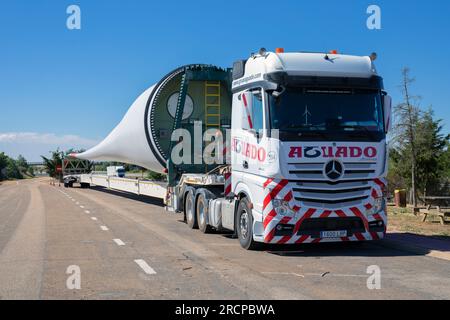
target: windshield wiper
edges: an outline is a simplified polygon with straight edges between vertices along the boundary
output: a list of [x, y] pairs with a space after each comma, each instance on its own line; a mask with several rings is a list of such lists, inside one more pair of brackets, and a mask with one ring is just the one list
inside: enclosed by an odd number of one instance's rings
[[297, 134], [299, 137], [318, 136], [322, 137], [324, 139], [328, 139], [328, 136], [326, 132], [320, 131], [307, 131], [305, 132], [298, 132]]
[[[293, 135], [297, 135], [299, 137], [316, 137], [318, 136], [324, 139], [328, 139], [328, 136], [325, 130], [326, 127], [324, 125], [302, 124], [291, 124], [278, 129], [283, 132], [283, 131]], [[293, 131], [295, 130], [300, 130], [298, 131]], [[310, 129], [312, 130], [307, 130]]]
[[321, 125], [313, 125], [307, 124], [309, 125], [301, 124], [290, 124], [290, 125], [280, 128], [280, 130], [295, 129], [300, 129], [311, 128], [315, 129], [320, 128], [325, 128], [325, 126]]

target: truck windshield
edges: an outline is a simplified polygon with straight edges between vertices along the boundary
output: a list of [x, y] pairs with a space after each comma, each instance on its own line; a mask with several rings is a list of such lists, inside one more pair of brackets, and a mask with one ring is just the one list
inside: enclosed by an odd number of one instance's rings
[[376, 90], [346, 89], [316, 89], [288, 88], [277, 98], [269, 96], [271, 129], [279, 129], [281, 140], [326, 140], [335, 141], [339, 140], [348, 141], [381, 141], [385, 136], [384, 131], [381, 92]]

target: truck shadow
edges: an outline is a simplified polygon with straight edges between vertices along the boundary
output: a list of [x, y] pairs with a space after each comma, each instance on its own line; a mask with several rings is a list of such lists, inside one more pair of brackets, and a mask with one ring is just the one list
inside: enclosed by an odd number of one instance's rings
[[[329, 243], [307, 244], [281, 245], [264, 245], [259, 251], [274, 255], [286, 257], [325, 257], [340, 256], [359, 257], [363, 256], [370, 257], [390, 257], [413, 256], [424, 256], [433, 251], [439, 251], [444, 253], [450, 255], [450, 236], [423, 236], [407, 233], [394, 233], [387, 234], [386, 239], [373, 242], [349, 242]], [[108, 189], [97, 186], [92, 186], [89, 190], [105, 193], [164, 208], [163, 200], [146, 196]], [[235, 242], [239, 246], [238, 240], [234, 238], [232, 232], [221, 232], [213, 231], [212, 233]], [[184, 223], [182, 219], [178, 222]]]
[[387, 247], [381, 244], [377, 243], [363, 242], [365, 243], [333, 243], [311, 244], [285, 245], [278, 246], [276, 245], [266, 247], [264, 251], [270, 254], [286, 257], [331, 257], [335, 256], [350, 257], [388, 257], [411, 256], [418, 256], [419, 254]]
[[143, 195], [139, 195], [131, 193], [120, 191], [109, 189], [99, 186], [91, 186], [90, 189], [91, 190], [95, 191], [109, 194], [113, 195], [118, 196], [132, 200], [141, 202], [157, 206], [164, 208], [164, 203], [162, 199], [155, 198]]
[[275, 255], [290, 257], [297, 257], [301, 256], [314, 257], [343, 256], [351, 256], [384, 257], [419, 256], [425, 256], [436, 250], [441, 254], [446, 255], [450, 258], [450, 237], [444, 236], [436, 237], [426, 236], [404, 233], [388, 233], [386, 239], [372, 242], [351, 242], [311, 244], [287, 245], [278, 246], [274, 245], [267, 246], [264, 250], [268, 253]]

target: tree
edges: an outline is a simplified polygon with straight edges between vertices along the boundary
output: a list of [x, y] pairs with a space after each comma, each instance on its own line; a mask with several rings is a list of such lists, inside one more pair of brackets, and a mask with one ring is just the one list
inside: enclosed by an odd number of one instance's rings
[[8, 163], [8, 159], [9, 159], [4, 152], [1, 152], [0, 155], [0, 181], [4, 179], [6, 179], [6, 167]]
[[446, 179], [449, 180], [450, 178], [450, 139], [448, 139], [445, 148], [444, 146], [444, 151], [441, 155], [440, 164], [441, 165], [443, 170], [442, 171]]
[[434, 114], [431, 107], [426, 111], [422, 111], [418, 105], [419, 98], [410, 94], [410, 87], [414, 80], [410, 78], [409, 69], [405, 68], [402, 72], [403, 79], [401, 89], [404, 101], [395, 107], [395, 125], [392, 139], [389, 164], [388, 182], [397, 188], [409, 186], [411, 190], [412, 204], [417, 208], [417, 198], [419, 193], [423, 195], [436, 195], [442, 192], [442, 186], [449, 182], [449, 168], [450, 158], [448, 149], [449, 137], [442, 134], [442, 120], [434, 118]]
[[48, 158], [43, 156], [40, 157], [43, 159], [45, 168], [46, 168], [46, 172], [50, 175], [48, 176], [55, 178], [59, 176], [60, 174], [61, 173], [57, 172], [57, 168], [58, 166], [62, 166], [62, 160], [64, 156], [64, 153], [59, 150], [59, 148], [55, 151], [50, 152], [52, 157]]
[[442, 169], [443, 180], [442, 185], [442, 193], [447, 196], [450, 192], [450, 139], [448, 139], [445, 148], [444, 146], [444, 151], [441, 155], [440, 161], [439, 162]]
[[153, 171], [148, 171], [147, 175], [147, 179], [154, 181], [165, 181], [167, 177], [166, 176], [165, 174], [161, 174]]
[[417, 155], [416, 159], [417, 163], [417, 185], [419, 190], [426, 196], [428, 191], [433, 195], [440, 193], [441, 184], [445, 175], [446, 168], [442, 165], [443, 155], [450, 136], [444, 136], [441, 132], [443, 128], [441, 124], [442, 120], [439, 119], [435, 120], [432, 108], [430, 107], [428, 111], [425, 112], [419, 121], [417, 128], [416, 139]]
[[393, 194], [395, 189], [403, 189], [407, 183], [404, 177], [405, 175], [405, 170], [402, 170], [404, 167], [401, 160], [402, 156], [396, 149], [392, 148], [390, 151], [390, 154], [388, 162], [388, 172], [387, 176], [388, 184], [387, 183], [388, 189], [388, 193]]
[[24, 177], [23, 175], [27, 173], [31, 168], [24, 157], [20, 155], [17, 160], [12, 159], [3, 152], [0, 152], [0, 180], [7, 179], [23, 179]]
[[19, 155], [16, 161], [16, 164], [18, 168], [22, 175], [23, 174], [27, 174], [29, 170], [29, 166], [30, 167], [26, 159], [21, 155]]
[[23, 179], [22, 173], [21, 173], [19, 168], [15, 160], [8, 157], [6, 169], [6, 177], [9, 179]]
[[417, 173], [417, 160], [416, 135], [418, 123], [421, 113], [418, 104], [419, 97], [411, 95], [410, 90], [410, 86], [415, 80], [410, 77], [410, 70], [406, 66], [402, 71], [402, 82], [400, 87], [403, 97], [403, 102], [397, 105], [394, 110], [396, 123], [395, 128], [395, 144], [399, 145], [400, 153], [404, 155], [408, 161], [410, 166], [412, 203], [415, 208], [417, 205], [417, 187], [416, 183]]

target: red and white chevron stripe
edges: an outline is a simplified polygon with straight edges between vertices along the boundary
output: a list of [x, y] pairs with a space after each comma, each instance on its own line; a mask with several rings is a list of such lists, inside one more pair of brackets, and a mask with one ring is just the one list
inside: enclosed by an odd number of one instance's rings
[[231, 194], [232, 188], [232, 186], [231, 181], [232, 183], [231, 177], [232, 177], [231, 173], [225, 173], [224, 176], [225, 183], [224, 184], [224, 196], [227, 197]]
[[[304, 208], [294, 199], [292, 188], [287, 180], [268, 179], [264, 184], [266, 194], [263, 205], [264, 242], [274, 244], [314, 243], [323, 242], [352, 241], [364, 241], [381, 239], [385, 236], [385, 232], [369, 232], [369, 222], [383, 220], [385, 227], [387, 223], [386, 210], [374, 215], [370, 215], [368, 219], [364, 213], [373, 206], [369, 203], [359, 206], [336, 210], [327, 210], [316, 208]], [[367, 231], [364, 233], [357, 233], [350, 237], [344, 237], [340, 239], [315, 239], [309, 236], [301, 236], [297, 235], [301, 225], [306, 219], [315, 218], [340, 217], [356, 217], [361, 218]], [[273, 198], [283, 199], [288, 202], [290, 207], [295, 215], [287, 216], [277, 215], [273, 205]], [[275, 229], [278, 224], [289, 224], [294, 225], [294, 231], [292, 236], [275, 236]], [[375, 179], [372, 184], [372, 198], [382, 196], [386, 183], [384, 179]]]

